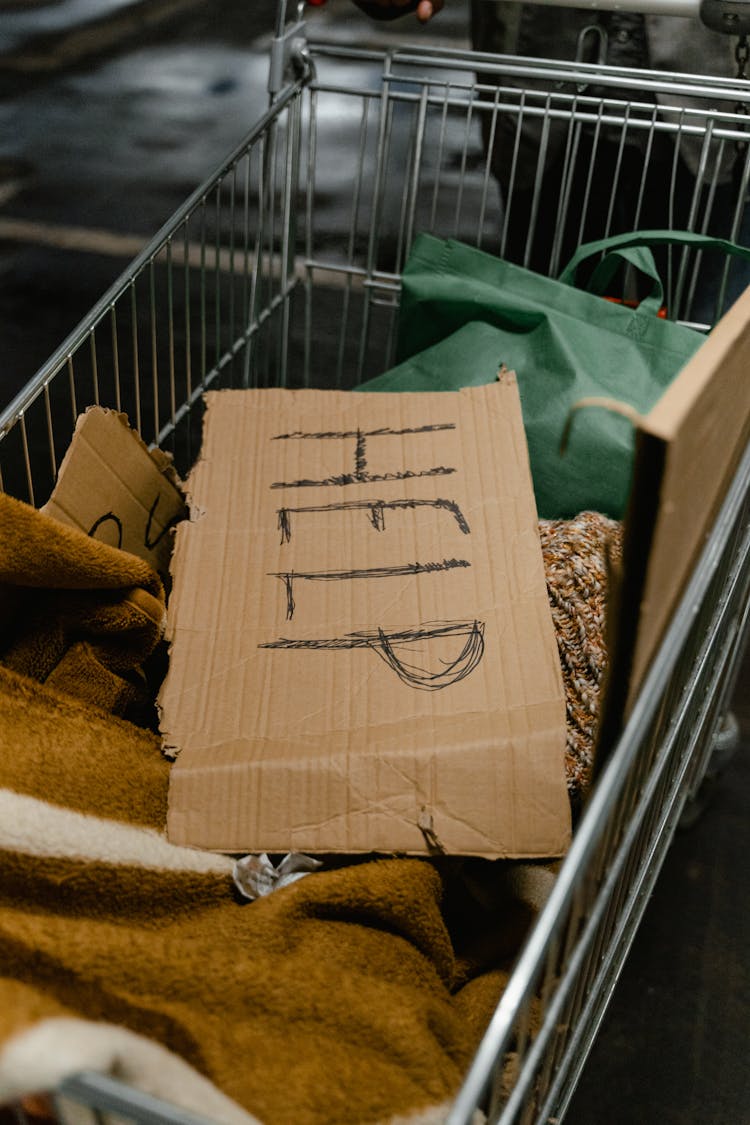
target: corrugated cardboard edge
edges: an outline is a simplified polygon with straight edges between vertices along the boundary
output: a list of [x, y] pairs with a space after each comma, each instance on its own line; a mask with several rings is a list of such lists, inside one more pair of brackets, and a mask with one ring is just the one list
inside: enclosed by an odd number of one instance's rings
[[[88, 417], [98, 415], [116, 418], [128, 432], [131, 436], [134, 443], [139, 446], [154, 464], [158, 473], [164, 477], [180, 494], [184, 496], [184, 485], [177, 472], [170, 454], [158, 447], [149, 448], [141, 436], [132, 426], [127, 413], [111, 408], [94, 405], [86, 408], [76, 419], [73, 436], [84, 426]], [[66, 468], [72, 451], [72, 441], [66, 451], [58, 470], [59, 477]], [[43, 505], [41, 510], [45, 511], [48, 505]]]
[[719, 509], [750, 436], [750, 288], [725, 315], [637, 429], [633, 486], [625, 520], [622, 575], [611, 599], [610, 665], [605, 688], [596, 764], [598, 774], [631, 708], [695, 563], [706, 542]]
[[[79, 513], [71, 510], [70, 501], [65, 495], [65, 481], [74, 461], [80, 441], [87, 442], [86, 430], [93, 426], [121, 426], [127, 442], [142, 465], [151, 465], [155, 481], [158, 477], [167, 487], [165, 495], [172, 495], [163, 528], [168, 528], [187, 515], [183, 485], [174, 467], [171, 456], [158, 448], [150, 449], [136, 430], [132, 428], [126, 413], [99, 406], [91, 406], [78, 416], [70, 444], [58, 469], [57, 482], [49, 499], [40, 509], [47, 515], [86, 534], [91, 534], [91, 529]], [[121, 483], [124, 490], [147, 511], [148, 501], [135, 495], [135, 480], [124, 480], [114, 461], [107, 463], [113, 477]], [[170, 544], [159, 552], [159, 569], [164, 578], [168, 573], [168, 563], [172, 548]], [[129, 550], [154, 565], [154, 555], [145, 549], [139, 552], [131, 546]], [[90, 481], [90, 493], [96, 496], [96, 481]]]
[[[531, 806], [539, 808], [544, 822], [548, 823], [551, 800], [560, 813], [559, 824], [538, 835], [537, 845], [515, 848], [504, 843], [499, 847], [480, 829], [457, 820], [443, 801], [433, 806], [426, 799], [416, 819], [404, 806], [405, 800], [392, 804], [384, 799], [359, 810], [356, 816], [346, 810], [348, 842], [337, 847], [330, 844], [331, 817], [324, 822], [327, 843], [314, 843], [310, 824], [301, 829], [278, 826], [273, 833], [249, 847], [245, 836], [233, 836], [229, 816], [218, 837], [207, 827], [197, 830], [185, 798], [200, 792], [202, 800], [210, 799], [214, 785], [221, 780], [217, 769], [179, 771], [179, 755], [170, 777], [167, 834], [170, 843], [221, 853], [240, 854], [266, 852], [273, 854], [300, 851], [310, 855], [434, 855], [461, 856], [491, 859], [547, 859], [564, 856], [569, 846], [571, 837], [569, 806], [562, 803], [566, 798], [563, 763], [560, 763], [560, 779], [554, 779], [548, 771], [539, 774], [542, 783], [531, 800]], [[492, 745], [482, 747], [468, 740], [444, 752], [453, 762], [484, 749], [486, 759], [496, 759], [506, 746], [521, 754], [530, 747], [521, 738], [493, 741]], [[329, 781], [339, 785], [346, 764], [340, 756], [327, 754], [319, 760], [316, 775], [322, 786]], [[535, 732], [535, 749], [562, 754], [564, 735], [557, 726]], [[377, 767], [388, 769], [394, 760], [392, 756], [379, 756]], [[247, 790], [246, 778], [239, 778], [235, 787], [239, 795]], [[454, 847], [455, 829], [460, 830], [461, 844]], [[182, 808], [175, 807], [178, 800], [182, 801]]]

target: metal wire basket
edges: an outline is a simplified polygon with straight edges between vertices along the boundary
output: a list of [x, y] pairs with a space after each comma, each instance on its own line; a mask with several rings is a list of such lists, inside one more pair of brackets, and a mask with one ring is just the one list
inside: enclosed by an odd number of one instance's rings
[[[384, 53], [313, 44], [282, 3], [273, 47], [270, 108], [226, 160], [185, 202], [0, 417], [1, 488], [36, 505], [47, 499], [79, 410], [96, 403], [126, 412], [145, 440], [173, 453], [178, 470], [186, 472], [198, 451], [203, 395], [208, 388], [276, 385], [350, 387], [392, 365], [401, 273], [413, 236], [420, 230], [455, 237], [554, 274], [581, 240], [643, 225], [647, 199], [681, 228], [740, 238], [750, 167], [742, 82], [442, 50], [396, 48]], [[700, 785], [730, 697], [746, 631], [750, 584], [749, 451], [739, 468], [627, 724], [619, 733], [547, 903], [531, 934], [447, 1121], [467, 1124], [479, 1107], [495, 1122], [544, 1122], [562, 1119], [681, 811]], [[668, 314], [709, 328], [733, 296], [729, 264], [711, 272], [701, 256], [683, 249], [664, 260]], [[60, 1093], [97, 1109], [142, 1121], [188, 1122], [185, 1115], [101, 1076], [82, 1075], [66, 1083]], [[352, 186], [345, 224], [329, 208], [333, 177]], [[552, 196], [544, 177], [552, 153], [556, 171]], [[692, 171], [687, 193], [681, 169], [688, 152]], [[328, 158], [334, 134], [337, 154], [335, 167]], [[515, 1079], [507, 1089], [509, 1060]]]

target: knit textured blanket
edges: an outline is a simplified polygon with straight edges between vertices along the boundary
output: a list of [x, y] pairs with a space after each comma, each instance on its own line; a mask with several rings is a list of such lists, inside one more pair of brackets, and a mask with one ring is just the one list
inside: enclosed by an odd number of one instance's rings
[[[155, 734], [113, 714], [141, 704], [147, 685], [143, 667], [158, 639], [161, 589], [137, 561], [66, 530], [59, 544], [45, 517], [3, 498], [0, 603], [6, 628], [0, 659], [0, 1103], [52, 1088], [80, 1069], [105, 1072], [221, 1124], [320, 1125], [441, 1120], [444, 1105], [455, 1093], [494, 1009], [531, 920], [544, 901], [553, 876], [544, 865], [452, 859], [376, 859], [333, 864], [253, 903], [240, 898], [232, 880], [233, 858], [171, 845], [164, 834], [169, 770]], [[594, 554], [604, 561], [611, 528], [597, 525]], [[34, 612], [36, 589], [48, 610], [47, 618]], [[559, 555], [562, 529], [548, 529]]]
[[619, 569], [622, 561], [622, 524], [594, 512], [584, 512], [571, 520], [540, 520], [539, 527], [548, 596], [560, 659], [566, 702], [566, 776], [573, 812], [579, 811], [590, 784], [600, 706], [601, 689], [608, 662], [606, 642], [606, 611], [611, 575]]

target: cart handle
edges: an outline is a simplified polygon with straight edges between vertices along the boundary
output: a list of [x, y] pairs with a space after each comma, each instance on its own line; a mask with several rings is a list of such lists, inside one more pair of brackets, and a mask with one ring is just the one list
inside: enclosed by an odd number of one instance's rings
[[585, 260], [599, 253], [604, 253], [604, 257], [596, 266], [587, 284], [588, 291], [600, 295], [605, 295], [615, 273], [624, 260], [652, 280], [652, 292], [640, 302], [638, 309], [651, 315], [658, 312], [664, 301], [663, 286], [650, 247], [663, 245], [700, 250], [715, 250], [750, 262], [750, 248], [728, 240], [704, 235], [695, 232], [667, 230], [645, 230], [616, 235], [581, 245], [559, 275], [559, 281], [574, 286], [577, 268]]
[[[596, 0], [596, 2], [584, 5], [594, 10], [606, 10], [629, 11], [645, 14], [682, 16], [696, 18], [700, 18], [701, 0]], [[748, 6], [748, 0], [713, 0], [714, 5], [718, 4], [723, 8], [734, 11], [738, 7], [744, 11]], [[571, 0], [536, 0], [543, 5], [550, 6], [571, 7]], [[323, 6], [328, 0], [305, 0], [311, 6]], [[409, 12], [411, 8], [394, 11], [393, 19]], [[280, 7], [286, 7], [288, 0], [280, 0]], [[733, 21], [733, 27], [727, 27], [727, 31], [735, 31], [736, 21]], [[445, 1], [450, 4], [451, 0]]]
[[[592, 0], [588, 0], [584, 7], [594, 10], [626, 11], [638, 14], [686, 17], [701, 20], [704, 25], [717, 32], [736, 36], [750, 34], [750, 0]], [[287, 6], [294, 0], [278, 0], [278, 18], [282, 25], [286, 19]], [[543, 5], [550, 6], [571, 7], [571, 0], [536, 0]], [[419, 0], [413, 0], [413, 4], [402, 9], [394, 9], [393, 14], [384, 18], [396, 18], [415, 9]], [[323, 6], [328, 0], [295, 0], [299, 5]], [[444, 0], [448, 4], [454, 0]]]

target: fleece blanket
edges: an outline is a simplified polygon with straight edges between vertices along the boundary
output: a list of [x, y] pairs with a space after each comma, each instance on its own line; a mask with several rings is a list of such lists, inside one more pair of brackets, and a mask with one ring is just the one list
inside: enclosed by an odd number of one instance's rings
[[[165, 839], [168, 768], [155, 733], [122, 718], [149, 693], [144, 667], [158, 642], [163, 594], [146, 567], [66, 529], [62, 542], [43, 516], [4, 498], [0, 539], [0, 606], [8, 624], [0, 656], [0, 1104], [55, 1087], [65, 1076], [87, 1068], [107, 1072], [215, 1122], [316, 1125], [441, 1120], [445, 1103], [454, 1095], [498, 1000], [523, 939], [555, 876], [544, 865], [445, 859], [376, 859], [335, 863], [253, 903], [241, 898], [233, 881], [234, 858], [174, 846]], [[591, 550], [604, 567], [612, 530], [591, 516], [576, 549], [587, 557], [575, 565], [589, 575]], [[572, 612], [577, 587], [564, 567], [553, 585], [568, 592], [557, 612]], [[548, 541], [562, 566], [564, 528], [548, 527]], [[35, 614], [32, 590], [41, 594], [50, 619]], [[571, 657], [568, 679], [590, 681]], [[35, 559], [24, 556], [23, 540], [37, 544]], [[573, 642], [560, 638], [561, 656]], [[63, 680], [54, 673], [68, 663]]]
[[0, 659], [5, 666], [108, 711], [142, 722], [153, 708], [153, 690], [148, 678], [148, 664], [163, 634], [165, 605], [162, 583], [150, 566], [138, 557], [92, 539], [0, 491]]
[[[168, 772], [155, 736], [0, 668], [0, 848], [0, 1101], [31, 1092], [76, 1069], [102, 1065], [217, 1121], [241, 1121], [240, 1109], [267, 1125], [286, 1123], [378, 1122], [440, 1104], [454, 1093], [502, 990], [510, 965], [552, 876], [542, 867], [501, 863], [488, 880], [484, 864], [473, 864], [468, 881], [463, 863], [391, 859], [373, 860], [316, 873], [253, 903], [240, 901], [232, 881], [232, 858], [171, 846], [164, 837]], [[484, 882], [492, 894], [474, 892]]]

